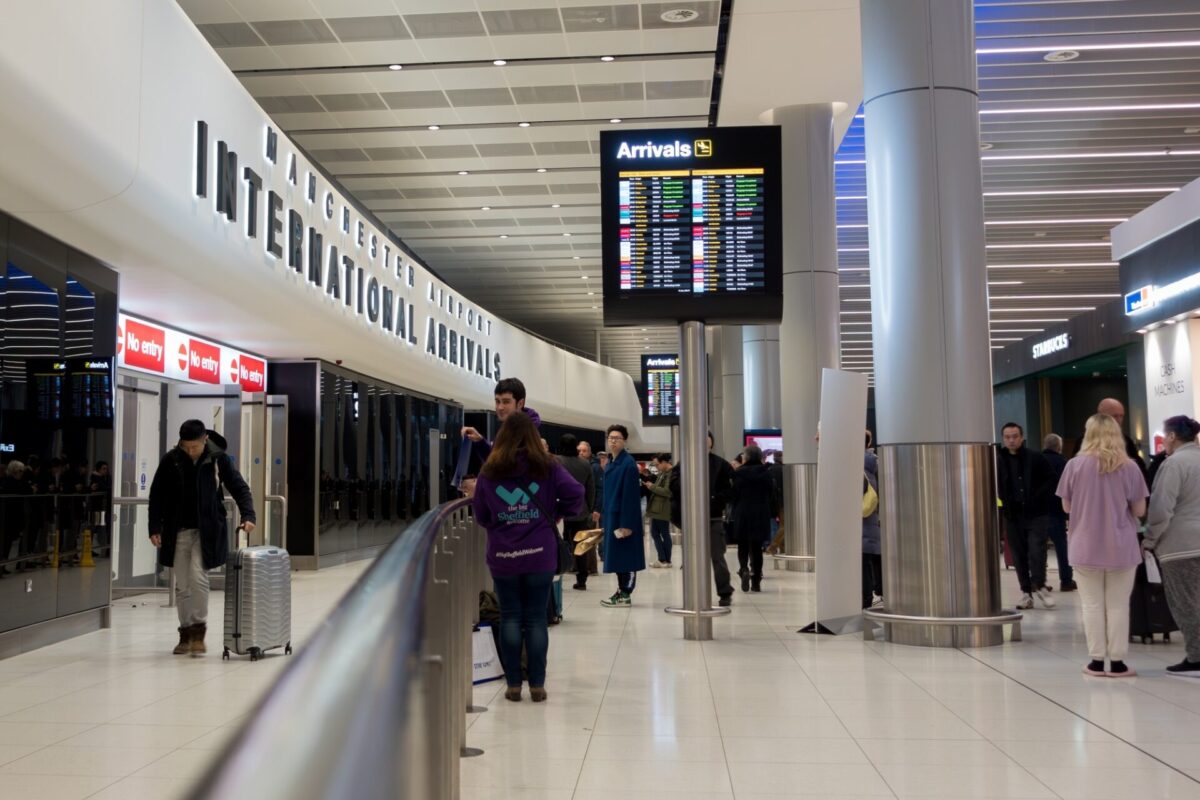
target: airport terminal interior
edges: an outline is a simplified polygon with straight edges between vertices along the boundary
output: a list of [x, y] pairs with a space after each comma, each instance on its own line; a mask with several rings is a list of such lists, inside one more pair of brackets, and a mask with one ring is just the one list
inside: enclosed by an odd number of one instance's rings
[[1200, 798], [1200, 123], [1200, 0], [126, 0], [12, 0], [0, 13], [0, 173], [0, 800], [303, 798], [441, 800], [762, 800], [808, 798], [1147, 800]]

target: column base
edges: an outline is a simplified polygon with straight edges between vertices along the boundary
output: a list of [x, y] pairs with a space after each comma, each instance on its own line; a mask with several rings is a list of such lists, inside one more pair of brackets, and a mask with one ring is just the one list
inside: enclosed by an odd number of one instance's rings
[[[817, 472], [817, 464], [786, 464], [784, 468], [784, 513], [783, 522], [785, 530], [784, 550], [786, 554], [811, 558], [815, 556], [815, 531]], [[815, 561], [786, 561], [786, 570], [798, 572], [814, 572]]]
[[920, 617], [961, 618], [968, 621], [964, 626], [889, 622], [888, 639], [894, 643], [933, 647], [976, 647], [1002, 644], [1004, 631], [997, 625], [971, 625], [968, 620], [997, 617], [1002, 613], [999, 578], [999, 540], [996, 511], [994, 450], [990, 444], [934, 444], [890, 445], [879, 447], [880, 509], [884, 571], [884, 595], [887, 609], [894, 614]]

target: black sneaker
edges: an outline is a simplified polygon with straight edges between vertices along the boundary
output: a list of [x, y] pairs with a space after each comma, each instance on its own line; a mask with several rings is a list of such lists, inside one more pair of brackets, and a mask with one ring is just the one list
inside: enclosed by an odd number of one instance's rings
[[739, 575], [741, 579], [741, 590], [747, 593], [750, 589], [751, 578], [749, 572], [741, 571]]
[[732, 604], [732, 595], [724, 595], [719, 598], [718, 606], [722, 607], [730, 607]]
[[1060, 592], [1069, 592], [1076, 591], [1078, 587], [1075, 581], [1071, 580], [1069, 581], [1063, 581], [1060, 585]]
[[578, 591], [586, 591], [586, 585], [579, 583], [575, 583], [572, 588]]
[[1166, 671], [1170, 674], [1180, 676], [1200, 678], [1200, 661], [1191, 661], [1186, 658], [1178, 664], [1166, 667]]

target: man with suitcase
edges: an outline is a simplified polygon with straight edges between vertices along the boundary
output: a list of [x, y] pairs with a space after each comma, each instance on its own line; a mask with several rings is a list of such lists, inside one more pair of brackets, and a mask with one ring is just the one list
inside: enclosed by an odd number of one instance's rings
[[256, 520], [250, 489], [238, 472], [231, 457], [225, 452], [227, 443], [220, 435], [207, 429], [203, 422], [192, 419], [181, 424], [179, 444], [163, 457], [156, 471], [150, 490], [148, 516], [150, 540], [159, 551], [158, 564], [174, 569], [180, 640], [173, 653], [199, 655], [206, 653], [205, 638], [209, 596], [208, 571], [225, 565], [228, 555], [228, 534], [222, 488], [230, 492], [240, 512], [240, 526], [249, 532], [255, 528]]

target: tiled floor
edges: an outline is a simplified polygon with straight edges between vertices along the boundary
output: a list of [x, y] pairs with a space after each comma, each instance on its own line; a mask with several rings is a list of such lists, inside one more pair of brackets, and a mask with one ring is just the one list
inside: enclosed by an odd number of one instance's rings
[[[170, 800], [181, 796], [210, 761], [288, 659], [274, 654], [252, 665], [247, 658], [220, 659], [223, 595], [215, 591], [210, 602], [209, 655], [203, 659], [170, 655], [177, 638], [175, 610], [161, 607], [165, 595], [133, 597], [114, 604], [113, 628], [0, 662], [0, 800]], [[316, 573], [295, 573], [293, 585], [293, 638], [300, 645], [367, 565], [363, 562]]]
[[[1165, 677], [1163, 667], [1182, 658], [1181, 642], [1132, 647], [1129, 660], [1142, 676], [1123, 681], [1082, 677], [1079, 670], [1087, 660], [1075, 594], [1059, 595], [1060, 609], [1028, 612], [1024, 643], [965, 652], [862, 643], [861, 637], [817, 638], [794, 633], [811, 619], [813, 580], [809, 576], [768, 570], [764, 594], [736, 594], [733, 616], [716, 620], [713, 643], [683, 642], [682, 623], [661, 611], [680, 600], [680, 571], [644, 571], [631, 610], [603, 609], [598, 601], [613, 590], [611, 575], [594, 579], [586, 594], [566, 589], [565, 622], [552, 630], [547, 706], [506, 703], [497, 684], [476, 690], [476, 700], [490, 711], [470, 718], [469, 741], [487, 752], [461, 764], [464, 800], [671, 800], [760, 800], [790, 798], [1073, 798], [1137, 800], [1200, 798], [1200, 682]], [[1012, 572], [1004, 577], [1010, 605], [1016, 597]]]
[[[763, 595], [737, 593], [733, 616], [715, 621], [715, 642], [683, 642], [680, 622], [661, 611], [679, 600], [680, 572], [650, 570], [642, 574], [633, 609], [611, 610], [598, 605], [614, 579], [601, 575], [585, 594], [566, 589], [566, 620], [551, 633], [550, 703], [506, 703], [497, 684], [477, 689], [476, 700], [490, 711], [469, 717], [469, 742], [487, 752], [462, 763], [463, 800], [684, 800], [762, 800], [788, 798], [1061, 798], [1116, 799], [1200, 798], [1200, 682], [1166, 677], [1161, 668], [1183, 657], [1180, 643], [1133, 646], [1129, 661], [1142, 675], [1126, 682], [1080, 676], [1085, 654], [1075, 595], [1060, 596], [1060, 609], [1028, 613], [1024, 643], [971, 651], [933, 650], [795, 634], [812, 616], [812, 576], [768, 570]], [[181, 796], [287, 659], [222, 662], [215, 651], [204, 660], [172, 657], [173, 617], [157, 597], [126, 600], [114, 608], [114, 629], [0, 662], [0, 800], [102, 798], [170, 800]], [[294, 634], [300, 643], [366, 565], [360, 564], [294, 577]], [[213, 596], [214, 621], [222, 598]], [[1011, 572], [1005, 587], [1016, 592]]]

